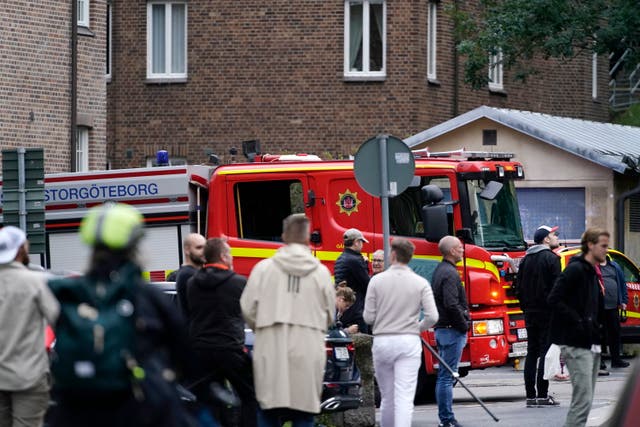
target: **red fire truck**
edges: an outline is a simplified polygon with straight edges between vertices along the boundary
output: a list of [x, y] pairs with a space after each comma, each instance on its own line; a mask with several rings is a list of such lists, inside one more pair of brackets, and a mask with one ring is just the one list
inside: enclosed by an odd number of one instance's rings
[[[315, 156], [281, 156], [255, 155], [252, 162], [209, 166], [176, 166], [51, 175], [45, 176], [47, 248], [42, 264], [53, 269], [82, 271], [86, 266], [88, 250], [82, 247], [77, 234], [79, 221], [89, 207], [110, 199], [136, 205], [146, 217], [147, 233], [141, 251], [152, 280], [163, 280], [167, 272], [178, 268], [182, 260], [181, 241], [186, 232], [197, 231], [209, 237], [226, 236], [232, 249], [235, 269], [246, 276], [258, 261], [274, 254], [280, 245], [282, 218], [292, 213], [304, 212], [312, 221], [311, 248], [316, 256], [331, 269], [343, 249], [342, 236], [345, 230], [354, 227], [362, 230], [369, 243], [362, 249], [365, 257], [383, 247], [380, 200], [364, 192], [355, 179], [352, 161], [321, 161]], [[521, 226], [514, 181], [524, 179], [523, 167], [508, 155], [497, 153], [461, 153], [444, 157], [424, 153], [416, 158], [415, 176], [409, 188], [389, 201], [391, 235], [410, 238], [417, 247], [411, 267], [429, 280], [440, 258], [435, 237], [446, 234], [458, 235], [465, 243], [465, 258], [459, 265], [471, 310], [472, 327], [460, 367], [462, 376], [470, 369], [504, 365], [509, 359], [526, 354], [526, 328], [511, 287], [518, 258], [522, 257], [526, 248]], [[425, 351], [425, 373], [433, 375], [436, 361]], [[432, 195], [440, 192], [422, 191], [435, 185], [442, 191], [442, 200], [433, 199]], [[424, 337], [435, 345], [433, 333], [428, 331]]]

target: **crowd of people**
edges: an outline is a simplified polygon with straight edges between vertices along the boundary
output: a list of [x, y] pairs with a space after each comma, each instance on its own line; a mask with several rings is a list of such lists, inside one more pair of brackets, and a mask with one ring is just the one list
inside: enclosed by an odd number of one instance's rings
[[[335, 263], [333, 274], [310, 252], [310, 220], [303, 214], [293, 214], [283, 220], [282, 243], [275, 255], [256, 264], [248, 278], [234, 272], [232, 251], [225, 239], [189, 234], [183, 241], [185, 263], [167, 279], [176, 281], [178, 310], [164, 295], [143, 283], [138, 251], [144, 231], [143, 220], [136, 208], [121, 204], [107, 204], [91, 208], [80, 226], [80, 236], [92, 249], [91, 262], [85, 275], [47, 280], [43, 274], [28, 270], [28, 242], [23, 231], [11, 225], [0, 229], [0, 334], [0, 426], [41, 426], [46, 414], [49, 426], [214, 426], [219, 425], [280, 426], [287, 420], [295, 427], [311, 427], [319, 411], [326, 354], [324, 340], [327, 329], [335, 323], [349, 334], [366, 333], [373, 335], [373, 365], [381, 396], [381, 426], [410, 427], [422, 349], [420, 333], [433, 327], [439, 355], [451, 369], [439, 369], [435, 389], [440, 426], [460, 426], [453, 413], [453, 385], [470, 326], [469, 305], [457, 264], [464, 258], [464, 243], [454, 236], [444, 236], [437, 245], [442, 257], [429, 282], [409, 267], [416, 246], [408, 239], [397, 237], [391, 241], [387, 269], [383, 250], [373, 252], [370, 265], [362, 250], [368, 239], [355, 227], [344, 232], [344, 250]], [[559, 257], [552, 251], [558, 247], [558, 228], [542, 225], [534, 232], [534, 242], [520, 264], [515, 287], [525, 317], [528, 344], [524, 375], [527, 408], [559, 405], [549, 393], [549, 382], [543, 377], [545, 356], [551, 344], [559, 345], [574, 388], [565, 426], [584, 426], [591, 406], [596, 377], [606, 371], [601, 355], [604, 344], [608, 345], [612, 368], [629, 366], [620, 356], [620, 328], [617, 309], [627, 307], [626, 285], [619, 266], [607, 257], [610, 233], [594, 227], [583, 232], [581, 250], [561, 272]], [[236, 418], [220, 411], [212, 396], [212, 384], [230, 384], [242, 403]], [[198, 400], [197, 411], [186, 411], [178, 394], [178, 381], [188, 387]], [[50, 361], [43, 345], [45, 323], [53, 326], [57, 336], [55, 356]], [[256, 335], [251, 355], [245, 346], [245, 323]], [[50, 408], [50, 392], [57, 404]]]

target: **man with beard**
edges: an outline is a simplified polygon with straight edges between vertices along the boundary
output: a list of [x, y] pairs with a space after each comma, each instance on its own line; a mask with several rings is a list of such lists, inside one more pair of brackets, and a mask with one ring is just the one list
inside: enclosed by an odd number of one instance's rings
[[176, 289], [179, 305], [183, 315], [187, 320], [189, 317], [189, 309], [187, 301], [187, 282], [197, 271], [201, 269], [205, 262], [204, 251], [206, 240], [203, 236], [197, 233], [190, 233], [185, 239], [183, 243], [185, 262], [176, 273]]
[[535, 245], [529, 248], [519, 267], [517, 278], [517, 295], [520, 302], [520, 306], [524, 313], [528, 340], [524, 374], [527, 407], [554, 406], [560, 404], [548, 395], [549, 382], [543, 378], [545, 356], [550, 345], [549, 338], [549, 326], [550, 310], [547, 298], [561, 270], [560, 259], [552, 250], [558, 247], [557, 226], [551, 227], [542, 224], [534, 233], [534, 239]]
[[582, 254], [572, 258], [569, 264], [558, 277], [548, 297], [548, 302], [551, 310], [550, 334], [552, 343], [559, 345], [569, 371], [572, 385], [572, 399], [564, 426], [582, 426], [586, 424], [591, 407], [601, 358], [602, 328], [602, 319], [604, 288], [599, 282], [595, 268], [597, 264], [605, 261], [609, 244], [610, 234], [606, 231], [596, 227], [585, 230], [581, 239]]

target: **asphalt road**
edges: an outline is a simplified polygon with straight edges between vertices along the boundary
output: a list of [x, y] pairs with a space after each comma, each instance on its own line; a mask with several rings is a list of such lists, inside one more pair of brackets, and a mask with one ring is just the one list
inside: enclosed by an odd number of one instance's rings
[[[487, 413], [469, 394], [464, 388], [458, 385], [454, 388], [454, 404], [453, 409], [457, 420], [465, 427], [513, 426], [522, 427], [549, 427], [562, 426], [566, 417], [571, 397], [571, 384], [567, 381], [552, 381], [550, 385], [550, 394], [560, 402], [560, 406], [547, 408], [526, 408], [523, 373], [510, 367], [501, 367], [478, 371], [472, 371], [463, 381], [471, 391], [483, 401], [488, 408], [500, 421], [496, 423]], [[598, 378], [593, 404], [587, 425], [591, 427], [600, 426], [606, 421], [616, 402], [619, 394], [632, 368], [610, 370], [611, 375]], [[415, 406], [412, 427], [438, 426], [437, 406], [433, 404]], [[379, 422], [379, 409], [376, 414]]]

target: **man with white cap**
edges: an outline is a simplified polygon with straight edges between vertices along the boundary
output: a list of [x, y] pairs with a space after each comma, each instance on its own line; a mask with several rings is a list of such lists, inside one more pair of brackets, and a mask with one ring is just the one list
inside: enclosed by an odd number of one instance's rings
[[364, 243], [370, 243], [357, 228], [352, 228], [345, 231], [343, 236], [344, 242], [344, 252], [337, 258], [334, 268], [334, 280], [336, 284], [346, 281], [346, 286], [350, 287], [356, 293], [356, 300], [354, 304], [361, 311], [364, 307], [364, 301], [368, 285], [370, 278], [369, 273], [368, 262], [362, 255], [362, 251]]
[[32, 427], [41, 426], [49, 403], [50, 378], [49, 371], [49, 363], [44, 344], [45, 321], [52, 325], [57, 318], [59, 311], [59, 304], [47, 286], [45, 276], [41, 273], [31, 271], [24, 265], [28, 263], [28, 243], [24, 231], [11, 225], [0, 229], [0, 336], [2, 340], [0, 347], [0, 426], [21, 426]]
[[557, 232], [558, 226], [552, 227], [543, 224], [534, 232], [534, 241], [535, 245], [529, 248], [520, 264], [516, 281], [516, 290], [520, 305], [524, 313], [528, 341], [524, 373], [527, 407], [536, 407], [555, 406], [559, 404], [548, 393], [549, 382], [543, 378], [545, 356], [550, 345], [549, 336], [549, 324], [551, 311], [547, 298], [555, 282], [561, 271], [560, 258], [552, 251], [559, 246]]

